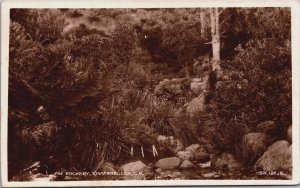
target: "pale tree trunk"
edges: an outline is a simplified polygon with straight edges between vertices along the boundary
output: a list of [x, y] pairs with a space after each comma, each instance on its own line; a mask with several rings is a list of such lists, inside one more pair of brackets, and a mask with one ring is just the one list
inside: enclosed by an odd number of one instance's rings
[[220, 34], [219, 17], [219, 13], [218, 8], [210, 8], [211, 27], [212, 41], [211, 40], [212, 46], [212, 62], [211, 60], [212, 66], [212, 70], [216, 72], [217, 79], [218, 78], [222, 77], [222, 72], [220, 64]]
[[201, 31], [201, 36], [203, 37], [205, 33], [205, 13], [202, 9], [200, 12], [200, 17], [201, 29], [200, 33]]

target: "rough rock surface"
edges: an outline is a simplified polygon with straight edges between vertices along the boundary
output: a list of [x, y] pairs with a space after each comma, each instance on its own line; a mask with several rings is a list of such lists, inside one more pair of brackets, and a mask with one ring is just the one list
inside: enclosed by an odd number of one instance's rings
[[268, 137], [265, 133], [255, 132], [254, 133], [250, 133], [245, 135], [242, 140], [242, 148], [243, 159], [248, 162], [249, 162], [249, 164], [254, 162], [264, 153], [271, 142], [271, 138]]
[[201, 112], [204, 111], [206, 106], [205, 103], [206, 94], [204, 93], [200, 94], [197, 98], [195, 98], [191, 101], [189, 103], [185, 104], [186, 108], [186, 112], [191, 115], [193, 115], [197, 113], [197, 112]]
[[210, 168], [212, 163], [212, 161], [207, 161], [209, 162], [201, 163], [196, 164], [201, 168]]
[[[141, 180], [145, 179], [147, 174], [151, 171], [150, 167], [149, 167], [142, 162], [141, 161], [137, 161], [135, 162], [131, 162], [126, 164], [120, 167], [124, 173], [129, 173], [128, 175], [124, 175], [124, 179], [127, 180], [132, 180], [136, 179], [137, 180]], [[133, 174], [130, 174], [131, 173]]]
[[179, 151], [177, 154], [178, 157], [183, 160], [193, 160], [193, 153], [190, 151]]
[[201, 92], [207, 88], [208, 81], [208, 77], [204, 77], [203, 79], [199, 78], [197, 78], [191, 79], [190, 89], [194, 94], [198, 94], [203, 93]]
[[189, 151], [193, 153], [197, 150], [198, 150], [202, 148], [204, 150], [202, 151], [206, 151], [198, 144], [193, 144], [188, 147], [184, 149], [186, 150], [184, 151]]
[[208, 153], [201, 151], [197, 150], [194, 154], [194, 159], [198, 162], [205, 163], [203, 162], [208, 162], [210, 159], [210, 155]]
[[188, 160], [184, 160], [180, 166], [180, 169], [188, 169], [196, 167], [195, 166], [192, 162]]
[[278, 171], [290, 173], [292, 172], [292, 145], [290, 145], [287, 141], [283, 140], [279, 141], [278, 141], [270, 146], [264, 154], [258, 160], [255, 164], [254, 169], [258, 170], [271, 171]]
[[168, 169], [173, 169], [178, 168], [181, 162], [180, 158], [176, 157], [170, 157], [168, 158], [164, 158], [159, 160], [155, 163], [155, 167], [163, 169], [163, 170]]
[[114, 164], [110, 162], [105, 162], [101, 167], [101, 171], [104, 172], [116, 172]]

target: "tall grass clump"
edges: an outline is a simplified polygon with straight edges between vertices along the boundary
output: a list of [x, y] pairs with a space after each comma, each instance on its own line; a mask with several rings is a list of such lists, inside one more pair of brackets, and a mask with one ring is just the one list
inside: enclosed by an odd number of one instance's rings
[[180, 139], [185, 145], [192, 143], [196, 140], [196, 137], [195, 132], [196, 128], [194, 124], [189, 124], [187, 120], [187, 119], [182, 116], [176, 116], [176, 108], [174, 108], [174, 105], [163, 101], [153, 100], [155, 101], [150, 102], [144, 109], [144, 121], [148, 126], [152, 128], [159, 134], [169, 136], [173, 136], [176, 138]]

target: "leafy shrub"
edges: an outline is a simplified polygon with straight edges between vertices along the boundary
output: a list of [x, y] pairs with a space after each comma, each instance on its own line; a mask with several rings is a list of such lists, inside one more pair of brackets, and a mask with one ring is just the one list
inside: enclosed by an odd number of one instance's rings
[[19, 22], [24, 28], [27, 34], [26, 36], [35, 41], [39, 42], [44, 45], [47, 45], [53, 43], [62, 37], [62, 33], [65, 26], [67, 25], [63, 17], [62, 18], [58, 11], [47, 9], [40, 10], [34, 9], [23, 11], [17, 9], [11, 12], [11, 17], [16, 19], [15, 21]]
[[220, 20], [227, 20], [221, 25], [221, 30], [224, 31], [224, 36], [221, 48], [222, 54], [221, 52], [222, 59], [227, 58], [233, 59], [231, 58], [238, 53], [234, 49], [239, 45], [245, 46], [249, 40], [254, 39], [261, 40], [267, 38], [274, 38], [278, 45], [282, 45], [286, 38], [290, 38], [290, 33], [291, 23], [290, 17], [291, 13], [289, 9], [284, 7], [279, 7], [277, 8], [242, 8], [244, 9], [236, 8], [226, 8], [220, 16]]
[[[185, 103], [190, 100], [190, 95], [185, 93], [179, 98], [182, 103], [166, 102], [164, 97], [159, 99], [153, 96], [154, 87], [165, 78], [177, 78], [189, 74], [189, 67], [195, 58], [206, 55], [211, 50], [209, 45], [203, 44], [210, 40], [209, 26], [203, 32], [198, 9], [150, 9], [146, 10], [114, 9], [97, 9], [90, 15], [89, 20], [102, 22], [114, 20], [111, 27], [110, 22], [101, 26], [106, 32], [82, 24], [66, 31], [64, 16], [74, 12], [73, 17], [84, 16], [78, 11], [63, 12], [59, 10], [11, 9], [10, 41], [9, 98], [9, 178], [33, 160], [40, 160], [47, 155], [58, 155], [57, 148], [65, 160], [64, 168], [76, 167], [80, 170], [97, 170], [105, 160], [120, 163], [130, 158], [130, 146], [145, 146], [155, 144], [158, 133], [180, 139], [186, 144], [195, 143], [197, 138], [201, 136], [209, 140], [219, 150], [235, 149], [242, 136], [251, 131], [256, 131], [256, 124], [266, 120], [274, 120], [279, 127], [278, 137], [283, 137], [283, 131], [291, 122], [291, 83], [290, 30], [289, 11], [279, 8], [275, 8], [276, 15], [269, 9], [243, 9], [225, 10], [220, 18], [231, 15], [229, 23], [221, 28], [229, 38], [233, 35], [237, 38], [233, 46], [237, 46], [234, 60], [221, 62], [225, 73], [224, 80], [217, 82], [206, 111], [194, 116], [190, 116], [179, 109]], [[39, 117], [35, 110], [42, 104], [54, 122], [50, 125]], [[196, 76], [210, 72], [206, 65]], [[152, 16], [157, 19], [145, 19], [134, 27], [140, 18], [148, 18]], [[108, 34], [106, 27], [111, 31], [116, 26], [115, 30]], [[27, 177], [16, 177], [22, 180]], [[242, 18], [236, 22], [236, 17]], [[204, 62], [198, 58], [199, 62]]]
[[154, 137], [154, 132], [148, 127], [140, 123], [139, 118], [138, 111], [130, 113], [128, 113], [124, 107], [116, 104], [113, 99], [110, 104], [102, 105], [95, 117], [91, 119], [84, 118], [81, 128], [75, 128], [74, 139], [72, 144], [73, 148], [71, 152], [73, 157], [72, 162], [72, 166], [75, 166], [81, 169], [98, 170], [104, 161], [114, 161], [118, 160], [119, 163], [124, 160], [128, 159], [130, 156], [130, 147], [134, 145], [142, 146], [146, 137], [150, 138]]
[[193, 63], [193, 59], [200, 55], [208, 53], [210, 49], [204, 42], [208, 42], [201, 34], [197, 34], [201, 29], [201, 25], [197, 22], [191, 19], [185, 18], [182, 14], [192, 17], [194, 15], [187, 13], [182, 13], [185, 11], [179, 10], [182, 12], [174, 13], [166, 13], [164, 17], [157, 21], [153, 19], [148, 19], [142, 20], [141, 24], [136, 27], [140, 32], [140, 40], [143, 47], [148, 50], [153, 59], [157, 63], [167, 63], [170, 69], [173, 68], [173, 70], [177, 71], [181, 68], [186, 68], [186, 75], [188, 76], [190, 72], [187, 67]]
[[[74, 128], [80, 124], [80, 116], [84, 115], [87, 119], [93, 115], [90, 111], [96, 109], [99, 98], [101, 77], [98, 73], [92, 60], [88, 58], [77, 57], [73, 59], [71, 52], [75, 45], [70, 41], [58, 39], [61, 35], [63, 31], [58, 31], [55, 24], [53, 30], [45, 28], [45, 20], [41, 19], [48, 17], [39, 16], [39, 21], [34, 29], [44, 29], [51, 32], [57, 32], [57, 35], [42, 35], [49, 37], [52, 43], [46, 45], [43, 40], [34, 40], [26, 35], [29, 31], [25, 29], [18, 23], [12, 22], [10, 27], [11, 31], [10, 40], [10, 74], [9, 78], [10, 90], [9, 105], [12, 111], [18, 110], [21, 112], [30, 114], [27, 119], [20, 121], [14, 116], [10, 116], [9, 127], [9, 138], [17, 138], [14, 140], [10, 140], [9, 163], [20, 164], [25, 164], [29, 160], [39, 160], [49, 152], [52, 152], [54, 148], [52, 144], [56, 143], [53, 139], [59, 142], [56, 146], [64, 147], [69, 141], [62, 141], [53, 136], [50, 142], [45, 145], [48, 147], [42, 147], [48, 151], [38, 152], [43, 154], [35, 155], [33, 151], [27, 148], [36, 148], [39, 142], [47, 138], [35, 130], [42, 121], [36, 115], [36, 110], [38, 106], [43, 105], [49, 113], [52, 119], [58, 122], [57, 128], [61, 125], [69, 125]], [[10, 177], [14, 170], [21, 168], [10, 164]], [[14, 155], [16, 156], [25, 156], [15, 161]], [[55, 20], [56, 16], [49, 18], [49, 21]], [[24, 147], [29, 143], [35, 147]], [[16, 152], [20, 152], [23, 154], [15, 155]], [[31, 23], [34, 16], [27, 24]], [[51, 128], [46, 125], [46, 129]], [[22, 148], [17, 146], [23, 146]]]
[[291, 123], [291, 117], [292, 111], [291, 104], [291, 68], [290, 45], [288, 39], [285, 46], [279, 46], [274, 44], [274, 38], [269, 39], [250, 41], [245, 49], [240, 47], [237, 49], [239, 52], [233, 61], [223, 62], [223, 67], [228, 77], [228, 80], [220, 81], [217, 85], [212, 103], [209, 106], [209, 111], [204, 114], [203, 119], [203, 123], [208, 127], [215, 126], [219, 135], [213, 134], [210, 136], [219, 139], [224, 137], [223, 141], [219, 141], [218, 144], [224, 147], [233, 146], [239, 143], [242, 136], [251, 131], [256, 131], [256, 127], [260, 122], [268, 120], [274, 120], [278, 126], [279, 130], [277, 134], [278, 138], [284, 137], [284, 131]]
[[110, 37], [106, 37], [98, 34], [89, 34], [91, 35], [82, 36], [82, 38], [78, 40], [75, 41], [75, 44], [73, 49], [72, 50], [72, 56], [84, 58], [89, 57], [95, 66], [96, 69], [103, 72], [108, 71], [110, 66], [111, 62], [112, 49], [110, 43], [111, 43], [111, 39]]
[[114, 59], [114, 61], [118, 63], [119, 64], [128, 64], [132, 55], [132, 52], [133, 46], [135, 42], [133, 26], [132, 25], [120, 24], [115, 29], [112, 35], [112, 44]]
[[129, 149], [126, 143], [130, 143], [131, 139], [125, 138], [122, 134], [122, 129], [124, 129], [127, 123], [123, 121], [121, 109], [117, 109], [112, 106], [112, 108], [104, 109], [100, 112], [99, 116], [93, 119], [86, 119], [86, 122], [83, 122], [81, 128], [76, 128], [73, 143], [74, 148], [72, 152], [74, 156], [72, 166], [79, 167], [79, 169], [97, 170], [101, 166], [103, 162], [108, 161], [114, 160], [127, 151], [129, 154]]
[[133, 111], [139, 108], [143, 108], [149, 104], [153, 99], [154, 98], [152, 94], [146, 91], [146, 92], [141, 91], [137, 89], [132, 88], [130, 89], [124, 89], [122, 93], [122, 97], [120, 97], [124, 100], [122, 102], [125, 107], [130, 111]]

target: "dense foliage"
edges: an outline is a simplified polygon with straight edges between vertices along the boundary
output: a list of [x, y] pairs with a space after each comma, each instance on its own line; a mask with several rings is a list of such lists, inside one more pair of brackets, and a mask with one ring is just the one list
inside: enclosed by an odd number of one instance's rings
[[[150, 148], [155, 143], [158, 134], [179, 138], [186, 145], [193, 143], [200, 137], [205, 137], [218, 150], [235, 150], [242, 136], [251, 131], [255, 131], [258, 123], [267, 120], [274, 120], [279, 127], [277, 137], [284, 137], [283, 131], [291, 124], [291, 55], [290, 11], [282, 8], [257, 8], [249, 9], [225, 8], [220, 16], [222, 23], [221, 65], [224, 72], [223, 80], [217, 82], [210, 77], [210, 97], [206, 104], [207, 108], [204, 112], [191, 115], [182, 110], [191, 100], [191, 91], [181, 94], [184, 102], [180, 103], [165, 96], [156, 96], [154, 91], [156, 86], [165, 79], [184, 77], [196, 77], [200, 78], [213, 75], [207, 57], [211, 54], [209, 17], [207, 9], [105, 9], [101, 10], [35, 9], [11, 9], [9, 59], [9, 135], [8, 152], [9, 174], [10, 178], [36, 160], [49, 161], [50, 156], [57, 160], [53, 168], [98, 170], [104, 161], [113, 161], [117, 163], [130, 159], [130, 147], [135, 146]], [[199, 61], [202, 68], [206, 66], [207, 70], [201, 72], [194, 69], [195, 61]], [[199, 22], [200, 15], [205, 16]]]
[[[237, 146], [242, 136], [251, 131], [257, 131], [256, 126], [261, 122], [273, 119], [278, 126], [276, 135], [277, 139], [285, 137], [285, 132], [287, 128], [291, 123], [292, 108], [291, 93], [291, 51], [290, 14], [282, 9], [275, 9], [275, 15], [272, 9], [246, 9], [246, 11], [237, 11], [239, 15], [243, 15], [249, 25], [245, 28], [251, 38], [246, 43], [238, 45], [235, 49], [236, 54], [232, 60], [223, 62], [222, 66], [226, 74], [224, 81], [218, 82], [215, 92], [215, 96], [209, 107], [209, 111], [203, 115], [203, 120], [208, 128], [216, 124], [215, 129], [219, 136], [213, 137], [215, 143], [218, 143], [218, 147], [227, 148], [233, 145]], [[253, 16], [258, 17], [253, 20]]]

